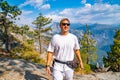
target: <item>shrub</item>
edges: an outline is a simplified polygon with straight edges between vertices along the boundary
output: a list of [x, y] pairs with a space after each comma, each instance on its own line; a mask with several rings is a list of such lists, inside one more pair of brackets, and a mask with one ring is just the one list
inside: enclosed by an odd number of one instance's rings
[[82, 74], [88, 74], [92, 73], [92, 71], [90, 67], [90, 65], [86, 64], [84, 64], [84, 70], [80, 69], [82, 68], [77, 68], [75, 69], [75, 73]]
[[28, 44], [27, 42], [22, 44], [21, 45], [16, 47], [11, 50], [11, 56], [14, 58], [21, 58], [26, 60], [29, 61], [42, 64], [45, 64], [45, 60], [40, 58], [40, 56], [38, 52], [34, 50], [34, 46], [30, 44]]

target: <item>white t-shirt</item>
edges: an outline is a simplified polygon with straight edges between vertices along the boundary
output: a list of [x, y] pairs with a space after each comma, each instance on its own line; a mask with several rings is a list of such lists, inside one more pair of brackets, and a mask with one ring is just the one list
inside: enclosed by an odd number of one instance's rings
[[[53, 52], [53, 55], [55, 59], [62, 61], [69, 61], [73, 60], [74, 56], [74, 49], [79, 49], [80, 48], [79, 45], [78, 40], [76, 36], [70, 33], [66, 35], [57, 34], [53, 36], [50, 43], [48, 47], [48, 50], [46, 51]], [[59, 67], [65, 67], [66, 66], [67, 67], [65, 64], [55, 63], [54, 68], [60, 70], [64, 71], [63, 70], [62, 68]], [[68, 70], [68, 68], [65, 69]], [[57, 66], [58, 65], [60, 66]], [[58, 69], [59, 68], [61, 69]]]

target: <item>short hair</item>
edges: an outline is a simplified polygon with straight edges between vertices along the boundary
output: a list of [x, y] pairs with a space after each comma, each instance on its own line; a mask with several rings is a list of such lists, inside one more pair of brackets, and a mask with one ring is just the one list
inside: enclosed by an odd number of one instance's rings
[[61, 27], [62, 22], [66, 20], [70, 23], [70, 20], [67, 18], [63, 18], [62, 20], [61, 18], [60, 25]]

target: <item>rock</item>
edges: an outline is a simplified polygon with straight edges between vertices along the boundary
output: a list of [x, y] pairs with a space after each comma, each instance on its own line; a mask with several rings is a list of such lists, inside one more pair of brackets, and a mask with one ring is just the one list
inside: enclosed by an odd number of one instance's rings
[[113, 72], [109, 71], [111, 72], [98, 73], [91, 74], [85, 75], [76, 75], [74, 76], [74, 80], [120, 80], [120, 72]]
[[[29, 62], [25, 60], [21, 59], [16, 59], [4, 58], [0, 58], [0, 80], [52, 80], [52, 77], [51, 76], [47, 76], [45, 70], [45, 66], [41, 65], [42, 64], [38, 64], [31, 62]], [[74, 76], [74, 80], [120, 80], [120, 72], [104, 72], [100, 73], [100, 72], [98, 73], [89, 74], [85, 75], [81, 75], [75, 74]]]
[[52, 78], [47, 76], [46, 77], [45, 66], [38, 64], [37, 64], [23, 60], [24, 59], [13, 59], [7, 58], [3, 59], [5, 58], [0, 58], [0, 80], [48, 80]]

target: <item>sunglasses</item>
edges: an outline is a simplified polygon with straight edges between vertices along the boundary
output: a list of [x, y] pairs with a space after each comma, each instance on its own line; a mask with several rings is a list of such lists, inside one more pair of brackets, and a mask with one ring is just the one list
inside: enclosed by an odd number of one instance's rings
[[66, 26], [70, 26], [70, 23], [62, 23], [63, 26], [68, 25]]

